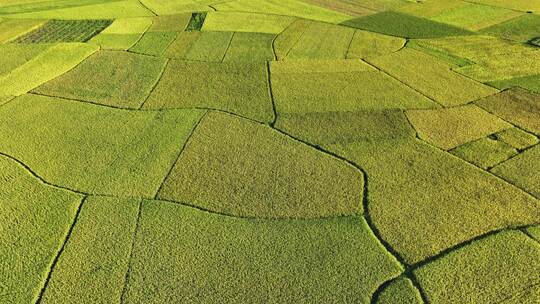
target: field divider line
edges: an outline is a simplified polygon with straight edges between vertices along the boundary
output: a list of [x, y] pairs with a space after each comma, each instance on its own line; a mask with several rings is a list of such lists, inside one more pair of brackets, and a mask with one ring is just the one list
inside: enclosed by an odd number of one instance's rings
[[520, 231], [540, 225], [540, 221], [532, 224], [521, 225], [515, 226], [509, 226], [497, 229], [492, 230], [484, 233], [445, 249], [436, 254], [429, 257], [423, 260], [410, 265], [405, 271], [405, 273], [411, 273], [420, 268], [424, 266], [440, 259], [475, 242], [480, 241], [487, 238], [499, 233], [510, 231]]
[[271, 44], [273, 55], [274, 53], [274, 61], [278, 61], [278, 59], [275, 47], [275, 43], [279, 36], [283, 34], [286, 31], [295, 23], [300, 19], [296, 19], [292, 21], [283, 29], [283, 30], [276, 34], [274, 38], [272, 40], [272, 44]]
[[532, 227], [528, 227], [526, 228], [522, 228], [520, 229], [522, 233], [523, 233], [528, 237], [538, 244], [540, 247], [540, 240], [539, 240], [536, 238], [530, 233], [525, 229], [529, 228], [533, 228]]
[[343, 59], [347, 60], [349, 55], [350, 49], [356, 35], [358, 30], [354, 29], [352, 29], [353, 31], [351, 38], [349, 42], [345, 51], [344, 57]]
[[138, 1], [141, 5], [142, 6], [151, 13], [155, 16], [157, 16], [159, 15], [155, 12], [149, 7], [145, 4], [144, 4], [142, 0], [138, 0]]
[[139, 202], [135, 227], [133, 234], [130, 250], [130, 253], [128, 259], [128, 263], [125, 276], [124, 277], [124, 282], [121, 294], [120, 295], [120, 303], [124, 303], [131, 270], [131, 266], [133, 258], [133, 254], [136, 240], [140, 225], [140, 220], [142, 212], [142, 206], [143, 200], [142, 198]]
[[138, 108], [138, 110], [142, 110], [143, 106], [145, 105], [156, 88], [161, 80], [171, 60], [170, 58], [165, 58], [165, 60], [166, 60], [164, 65], [159, 76], [153, 85], [148, 94], [144, 100], [140, 105]]
[[232, 40], [233, 40], [236, 33], [237, 32], [232, 32], [232, 34], [229, 41], [227, 46], [225, 50], [221, 59], [220, 63], [223, 63], [232, 44]]
[[277, 109], [276, 108], [275, 99], [273, 93], [271, 78], [271, 74], [270, 61], [266, 61], [267, 73], [267, 86], [271, 103], [274, 119], [270, 122], [270, 126], [273, 128], [275, 125], [277, 121], [278, 117]]
[[[151, 19], [150, 21], [150, 25], [145, 29], [134, 43], [126, 49], [124, 50], [120, 50], [120, 52], [125, 52], [134, 53], [136, 52], [130, 52], [129, 50], [135, 47], [143, 38], [146, 34], [151, 28], [154, 24], [154, 20]], [[144, 55], [146, 54], [142, 54], [140, 55]], [[114, 49], [113, 51], [115, 51]]]
[[168, 178], [172, 172], [176, 164], [180, 158], [183, 152], [188, 145], [193, 135], [198, 127], [205, 118], [207, 116], [207, 112], [205, 112], [198, 121], [193, 127], [184, 144], [180, 149], [169, 170], [163, 179], [159, 187], [154, 196], [154, 200], [158, 200], [158, 196], [164, 186], [165, 183]]
[[6, 153], [0, 151], [0, 156], [3, 156], [10, 159], [15, 162], [22, 167], [33, 177], [37, 179], [43, 184], [47, 186], [51, 187], [81, 195], [86, 196], [91, 195], [93, 194], [86, 193], [73, 189], [67, 187], [54, 184], [47, 181], [30, 168], [30, 167], [20, 160]]
[[84, 196], [81, 200], [77, 208], [74, 219], [69, 228], [67, 233], [64, 238], [64, 240], [61, 246], [53, 260], [44, 283], [40, 291], [37, 299], [35, 303], [38, 304], [42, 302], [45, 291], [50, 281], [52, 274], [57, 263], [67, 244], [79, 217], [82, 207], [88, 196]]
[[379, 299], [381, 295], [386, 289], [389, 286], [394, 282], [401, 278], [405, 278], [410, 280], [412, 282], [413, 286], [419, 293], [421, 297], [423, 304], [428, 304], [429, 302], [427, 296], [419, 284], [416, 280], [416, 278], [412, 278], [408, 275], [404, 273], [401, 274], [382, 283], [375, 291], [372, 295], [370, 299], [370, 304], [377, 304], [379, 303]]

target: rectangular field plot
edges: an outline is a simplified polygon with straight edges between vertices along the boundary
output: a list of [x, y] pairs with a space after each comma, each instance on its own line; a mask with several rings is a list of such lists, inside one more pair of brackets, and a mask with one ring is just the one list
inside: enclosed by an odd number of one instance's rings
[[432, 20], [443, 23], [449, 24], [467, 29], [473, 31], [475, 31], [506, 21], [521, 15], [521, 13], [506, 9], [497, 7], [481, 5], [463, 2], [462, 5], [444, 11], [430, 18]]
[[281, 32], [297, 18], [287, 16], [275, 15], [269, 15], [258, 13], [234, 12], [209, 12], [207, 14], [205, 22], [202, 28], [203, 31], [223, 31], [246, 32], [257, 32], [262, 33], [277, 34]]
[[315, 143], [322, 146], [326, 144], [345, 143], [357, 141], [368, 140], [374, 141], [379, 140], [410, 138], [415, 138], [415, 132], [408, 122], [402, 111], [398, 110], [386, 110], [382, 111], [342, 112], [295, 114], [282, 114], [278, 116], [275, 127], [287, 133], [311, 143]]
[[[296, 72], [291, 68], [281, 67], [290, 63], [287, 61], [271, 66], [271, 83], [278, 113], [300, 113], [323, 112], [350, 111], [419, 108], [430, 108], [439, 107], [436, 103], [381, 72], [377, 71], [363, 64], [358, 68], [366, 70], [353, 71], [327, 72], [328, 68], [324, 68], [323, 72], [303, 72], [299, 68]], [[348, 59], [342, 62], [348, 63]], [[296, 67], [295, 61], [291, 61]]]
[[[90, 19], [106, 19], [129, 18], [150, 16], [154, 15], [138, 1], [131, 0], [111, 1], [99, 1], [102, 3], [96, 3], [89, 5], [80, 5], [79, 1], [67, 0], [77, 5], [70, 7], [59, 8], [48, 10], [42, 10], [30, 12], [25, 12], [9, 15], [10, 18], [47, 19], [77, 20]], [[51, 1], [42, 1], [43, 4]]]
[[137, 109], [141, 106], [160, 76], [166, 64], [166, 59], [124, 52], [112, 51], [100, 51], [95, 54], [70, 71], [56, 78], [35, 89], [33, 92], [53, 96], [86, 101], [117, 107]]
[[497, 90], [469, 79], [452, 71], [451, 66], [430, 56], [414, 50], [409, 49], [405, 49], [396, 53], [367, 60], [371, 63], [385, 71], [389, 74], [426, 95], [444, 106], [453, 106], [467, 103], [498, 92]]
[[135, 232], [138, 211], [139, 201], [135, 199], [122, 199], [91, 196], [84, 201], [79, 217], [65, 248], [54, 269], [47, 287], [43, 295], [43, 303], [115, 303], [120, 299], [128, 266], [132, 242]]
[[144, 105], [145, 109], [180, 108], [213, 108], [228, 111], [263, 122], [269, 122], [273, 120], [273, 114], [271, 100], [268, 87], [266, 63], [214, 63], [190, 62], [171, 60], [160, 81]]
[[272, 42], [275, 36], [273, 34], [255, 33], [248, 33], [236, 32], [233, 36], [229, 47], [223, 60], [225, 62], [262, 62], [274, 59], [274, 53], [272, 47]]
[[233, 32], [201, 32], [195, 31], [193, 32], [181, 32], [174, 42], [169, 47], [165, 53], [165, 57], [180, 59], [211, 62], [221, 62], [223, 59], [233, 36]]
[[330, 23], [339, 23], [352, 18], [351, 16], [315, 5], [303, 2], [299, 0], [234, 0], [213, 5], [218, 11], [249, 12], [261, 13], [266, 14], [285, 15], [327, 22]]
[[98, 48], [87, 44], [77, 43], [62, 43], [53, 46], [44, 51], [25, 63], [11, 71], [10, 73], [0, 76], [0, 91], [4, 94], [17, 96], [23, 94], [48, 81], [72, 69], [87, 57], [96, 52]]
[[46, 23], [37, 29], [22, 36], [14, 40], [15, 43], [46, 43], [69, 42], [84, 42], [88, 40], [99, 33], [111, 24], [112, 20], [51, 20]]
[[155, 56], [162, 56], [171, 43], [175, 40], [178, 35], [178, 32], [146, 32], [141, 38], [134, 46], [129, 49], [129, 51], [137, 53], [150, 55]]
[[295, 26], [289, 28], [281, 35], [277, 37], [275, 45], [277, 54], [280, 54], [279, 59], [283, 60], [286, 59], [294, 60], [301, 59], [345, 59], [355, 30], [350, 28], [328, 24], [303, 20], [295, 22]]
[[177, 204], [157, 201], [144, 201], [139, 229], [136, 237], [130, 274], [123, 303], [179, 303], [186, 302], [213, 303], [295, 303], [309, 299], [317, 303], [334, 303], [338, 302], [369, 303], [369, 297], [382, 282], [398, 274], [401, 268], [373, 235], [364, 219], [360, 217], [340, 217], [336, 219], [271, 221], [237, 219], [204, 212]]
[[183, 31], [187, 26], [191, 18], [192, 14], [186, 13], [182, 13], [184, 14], [171, 15], [157, 16], [152, 18], [152, 24], [148, 31], [149, 32], [176, 32]]

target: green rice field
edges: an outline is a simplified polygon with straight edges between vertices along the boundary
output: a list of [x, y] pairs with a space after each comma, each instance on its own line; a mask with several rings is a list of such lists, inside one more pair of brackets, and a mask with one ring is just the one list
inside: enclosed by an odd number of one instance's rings
[[540, 0], [0, 0], [0, 304], [257, 303], [502, 304], [540, 304]]

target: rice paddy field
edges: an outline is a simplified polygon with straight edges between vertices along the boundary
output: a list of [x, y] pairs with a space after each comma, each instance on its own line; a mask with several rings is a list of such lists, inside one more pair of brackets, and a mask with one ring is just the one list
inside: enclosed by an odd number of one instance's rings
[[540, 0], [0, 0], [0, 304], [55, 303], [364, 303], [396, 304], [449, 303], [540, 303]]

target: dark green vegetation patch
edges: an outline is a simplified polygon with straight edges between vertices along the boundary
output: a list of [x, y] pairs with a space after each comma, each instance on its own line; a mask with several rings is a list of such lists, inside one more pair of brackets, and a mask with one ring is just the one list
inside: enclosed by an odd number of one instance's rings
[[99, 33], [111, 24], [113, 20], [52, 20], [49, 21], [39, 28], [13, 41], [16, 43], [46, 43], [69, 42], [84, 42], [88, 40]]
[[408, 38], [428, 38], [452, 36], [465, 35], [471, 35], [472, 32], [451, 25], [440, 23], [426, 19], [391, 11], [387, 11], [376, 14], [349, 20], [341, 24], [352, 27], [390, 35]]
[[490, 34], [494, 36], [498, 36], [502, 38], [513, 40], [521, 42], [527, 42], [532, 40], [540, 35], [540, 16], [533, 14], [525, 14], [521, 16], [500, 24], [498, 24], [483, 30], [482, 33]]
[[193, 13], [189, 22], [186, 28], [186, 31], [200, 31], [204, 23], [206, 17], [206, 13], [204, 12], [196, 12], [198, 13]]
[[[322, 153], [273, 130], [267, 126], [239, 118], [234, 115], [211, 112], [202, 121], [187, 144], [158, 195], [158, 198], [189, 203], [211, 211], [240, 216], [274, 218], [309, 218], [356, 214], [362, 212], [363, 176], [361, 172], [345, 162]], [[265, 161], [259, 162], [262, 157]]]

